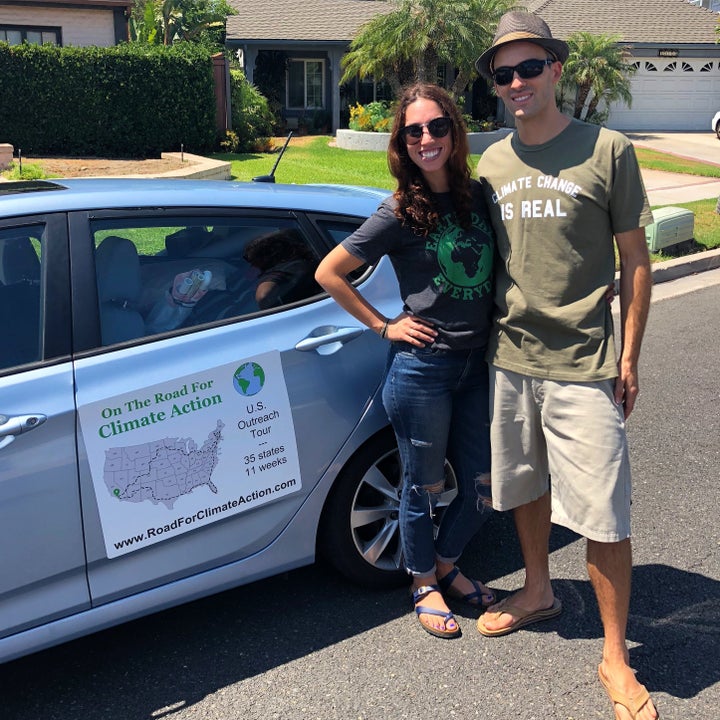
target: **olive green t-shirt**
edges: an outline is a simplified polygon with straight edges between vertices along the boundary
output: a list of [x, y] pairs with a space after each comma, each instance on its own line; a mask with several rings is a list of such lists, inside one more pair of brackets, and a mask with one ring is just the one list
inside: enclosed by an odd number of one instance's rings
[[477, 166], [496, 233], [497, 250], [495, 317], [488, 347], [488, 360], [499, 367], [534, 377], [566, 381], [594, 381], [617, 376], [612, 313], [605, 294], [615, 274], [614, 234], [629, 231], [653, 222], [632, 143], [621, 133], [574, 120], [564, 131], [544, 145], [524, 146], [515, 134], [488, 147]]

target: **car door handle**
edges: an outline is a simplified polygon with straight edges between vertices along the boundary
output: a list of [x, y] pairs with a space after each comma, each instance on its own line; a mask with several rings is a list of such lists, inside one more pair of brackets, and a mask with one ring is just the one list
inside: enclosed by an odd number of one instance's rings
[[309, 351], [316, 350], [320, 354], [330, 354], [340, 349], [343, 344], [356, 338], [362, 335], [365, 330], [364, 328], [354, 327], [321, 326], [313, 330], [307, 337], [300, 341], [295, 345], [295, 349], [301, 351]]
[[37, 414], [25, 415], [11, 416], [0, 415], [0, 446], [0, 450], [13, 442], [16, 436], [33, 429], [44, 423], [47, 418], [43, 415]]

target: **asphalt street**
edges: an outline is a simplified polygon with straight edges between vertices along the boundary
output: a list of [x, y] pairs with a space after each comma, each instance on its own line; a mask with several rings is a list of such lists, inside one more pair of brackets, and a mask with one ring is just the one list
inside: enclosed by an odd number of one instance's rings
[[[431, 718], [514, 720], [612, 720], [613, 714], [596, 676], [601, 649], [601, 627], [584, 566], [584, 542], [572, 533], [557, 527], [553, 532], [551, 562], [555, 591], [565, 604], [562, 616], [498, 639], [482, 638], [474, 628], [475, 612], [456, 608], [464, 636], [452, 641], [435, 639], [417, 627], [407, 590], [372, 592], [349, 584], [328, 569], [317, 564], [142, 619], [0, 666], [1, 710], [3, 720], [231, 720], [393, 720]], [[717, 720], [720, 701], [720, 535], [718, 529], [718, 479], [720, 475], [720, 421], [717, 370], [720, 365], [720, 269], [660, 284], [655, 292], [641, 363], [641, 397], [629, 424], [634, 475], [634, 589], [628, 633], [632, 663], [657, 702], [664, 720]], [[497, 512], [469, 547], [461, 562], [465, 571], [484, 580], [504, 594], [522, 583], [521, 561], [510, 516]]]

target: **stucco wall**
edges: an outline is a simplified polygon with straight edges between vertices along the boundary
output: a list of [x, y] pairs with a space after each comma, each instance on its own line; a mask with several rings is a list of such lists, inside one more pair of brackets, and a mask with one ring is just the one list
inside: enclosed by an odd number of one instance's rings
[[[336, 133], [336, 145], [342, 149], [386, 151], [390, 134], [339, 129]], [[491, 144], [503, 138], [512, 132], [512, 128], [502, 128], [496, 131], [486, 132], [472, 132], [467, 134], [471, 153], [478, 154], [483, 152]]]
[[9, 25], [52, 27], [61, 27], [62, 45], [109, 47], [115, 45], [113, 10], [108, 9], [97, 9], [91, 10], [79, 9], [33, 8], [18, 6], [0, 6], [0, 24]]

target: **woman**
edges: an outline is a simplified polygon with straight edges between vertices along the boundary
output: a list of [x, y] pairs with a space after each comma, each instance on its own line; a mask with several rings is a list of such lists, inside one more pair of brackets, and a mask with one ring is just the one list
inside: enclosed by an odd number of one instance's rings
[[[388, 163], [398, 188], [358, 230], [327, 255], [316, 271], [316, 279], [346, 311], [391, 342], [382, 400], [397, 437], [404, 475], [400, 509], [400, 532], [405, 565], [412, 578], [412, 591], [418, 620], [426, 631], [439, 637], [459, 637], [460, 630], [441, 593], [484, 609], [495, 602], [495, 596], [485, 585], [464, 576], [455, 565], [465, 546], [491, 513], [487, 362], [483, 359], [491, 320], [493, 236], [479, 184], [470, 178], [468, 142], [461, 114], [445, 90], [432, 84], [418, 84], [406, 89], [399, 101], [389, 142]], [[388, 319], [364, 299], [345, 277], [364, 263], [374, 264], [387, 253], [397, 273], [404, 309], [396, 318]], [[436, 540], [433, 536], [433, 511], [444, 485], [444, 460], [447, 455], [457, 475], [458, 494], [446, 511]]]

